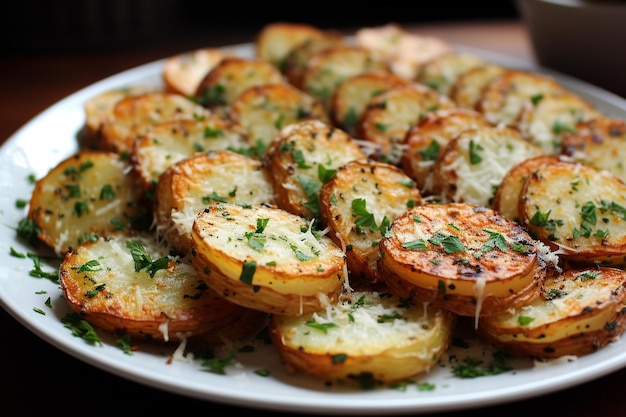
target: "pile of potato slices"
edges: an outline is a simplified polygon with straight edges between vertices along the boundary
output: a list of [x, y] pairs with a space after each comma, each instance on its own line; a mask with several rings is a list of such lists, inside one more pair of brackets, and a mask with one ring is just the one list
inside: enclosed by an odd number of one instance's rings
[[401, 381], [431, 372], [449, 348], [454, 334], [471, 319], [472, 334], [510, 356], [541, 360], [589, 354], [618, 339], [626, 328], [626, 168], [626, 121], [609, 116], [549, 76], [488, 62], [438, 39], [410, 32], [395, 24], [360, 29], [350, 37], [302, 23], [276, 22], [263, 27], [253, 43], [254, 56], [241, 56], [225, 49], [205, 48], [166, 58], [160, 87], [135, 85], [99, 94], [85, 103], [85, 120], [80, 150], [37, 181], [27, 215], [36, 227], [39, 239], [61, 256], [60, 285], [70, 308], [99, 329], [140, 339], [178, 343], [192, 337], [212, 346], [247, 338], [266, 328], [287, 369], [327, 380]]

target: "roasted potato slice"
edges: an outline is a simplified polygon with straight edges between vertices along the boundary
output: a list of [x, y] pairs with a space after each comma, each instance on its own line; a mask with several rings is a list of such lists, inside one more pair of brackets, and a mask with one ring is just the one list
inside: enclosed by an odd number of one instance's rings
[[224, 58], [209, 71], [200, 82], [193, 96], [194, 100], [206, 107], [217, 111], [221, 111], [229, 107], [238, 96], [249, 87], [257, 85], [282, 83], [287, 81], [278, 68], [268, 61], [256, 58], [249, 58], [234, 56]]
[[402, 381], [427, 372], [434, 368], [449, 346], [456, 317], [450, 312], [423, 304], [408, 304], [398, 297], [381, 292], [345, 292], [339, 301], [328, 306], [322, 311], [296, 317], [273, 315], [269, 325], [270, 335], [277, 350], [289, 370], [332, 381], [353, 381], [359, 384], [385, 383]]
[[228, 203], [213, 203], [196, 217], [192, 230], [193, 247], [192, 254], [193, 264], [208, 285], [225, 298], [239, 305], [278, 315], [301, 315], [321, 310], [327, 303], [336, 301], [346, 279], [346, 265], [344, 252], [328, 237], [313, 230], [313, 222], [273, 206], [263, 205], [244, 206]]
[[281, 71], [290, 83], [299, 89], [303, 89], [303, 84], [302, 80], [303, 74], [307, 67], [310, 60], [316, 53], [333, 46], [338, 45], [348, 45], [344, 36], [339, 36], [333, 32], [325, 32], [325, 36], [321, 37], [316, 37], [307, 39], [293, 46], [293, 47], [286, 56], [280, 68]]
[[63, 255], [69, 250], [84, 241], [107, 235], [117, 230], [125, 230], [144, 227], [149, 217], [147, 211], [141, 204], [142, 195], [128, 162], [121, 160], [117, 153], [91, 150], [83, 150], [63, 160], [37, 181], [30, 200], [28, 216], [37, 227], [39, 239], [55, 251], [56, 255]]
[[492, 126], [481, 113], [463, 108], [452, 108], [429, 112], [415, 124], [410, 127], [403, 140], [403, 149], [400, 164], [406, 173], [415, 180], [420, 191], [427, 195], [433, 192], [433, 170], [435, 161], [441, 149], [445, 147], [449, 141], [465, 130], [482, 127]]
[[411, 81], [387, 71], [367, 71], [347, 78], [337, 87], [333, 95], [330, 108], [330, 115], [334, 124], [351, 135], [356, 135], [356, 127], [363, 111], [372, 97], [392, 88], [409, 85]]
[[275, 197], [269, 175], [258, 160], [226, 150], [217, 150], [204, 153], [199, 153], [171, 165], [159, 178], [154, 195], [155, 206], [154, 215], [158, 234], [164, 237], [179, 253], [186, 254], [192, 249], [191, 231], [196, 215], [213, 202], [226, 202], [242, 204], [275, 203]]
[[552, 163], [560, 161], [559, 157], [555, 155], [539, 155], [524, 160], [510, 168], [504, 176], [494, 196], [492, 204], [492, 208], [504, 216], [512, 220], [519, 222], [520, 218], [518, 210], [520, 196], [525, 180], [539, 167], [547, 163]]
[[578, 269], [567, 270], [560, 274], [551, 274], [546, 277], [539, 297], [527, 304], [497, 315], [481, 318], [478, 327], [478, 333], [486, 340], [513, 356], [531, 357], [537, 359], [553, 359], [568, 355], [581, 356], [592, 353], [619, 338], [626, 329], [626, 272], [620, 269], [602, 267], [598, 268]]
[[245, 129], [253, 145], [259, 148], [259, 153], [262, 158], [264, 152], [277, 135], [281, 128], [290, 124], [312, 119], [319, 120], [326, 123], [330, 123], [330, 118], [325, 108], [319, 99], [296, 88], [286, 83], [280, 84], [267, 84], [251, 87], [243, 91], [233, 102], [231, 106], [231, 118]]
[[491, 207], [493, 197], [506, 173], [515, 165], [524, 160], [542, 154], [541, 148], [526, 141], [516, 129], [505, 127], [488, 126], [465, 130], [451, 140], [440, 152], [433, 167], [434, 177], [434, 190], [441, 198], [442, 202], [464, 202]]
[[526, 179], [520, 195], [519, 209], [520, 221], [535, 236], [558, 252], [563, 259], [570, 262], [590, 264], [597, 262], [610, 266], [624, 265], [626, 249], [626, 185], [618, 178], [607, 171], [597, 170], [590, 166], [579, 163], [560, 162], [543, 165], [537, 169]]
[[103, 123], [113, 116], [113, 110], [116, 104], [124, 98], [131, 96], [137, 96], [147, 93], [160, 92], [163, 88], [149, 85], [141, 85], [133, 85], [123, 88], [107, 90], [96, 95], [88, 99], [84, 105], [85, 119], [85, 123], [81, 133], [81, 144], [85, 147], [96, 149], [101, 149], [102, 145], [100, 142], [100, 131]]
[[393, 88], [375, 96], [368, 103], [362, 114], [356, 129], [356, 137], [373, 144], [378, 148], [375, 154], [371, 155], [372, 158], [393, 164], [399, 165], [403, 149], [404, 138], [411, 127], [417, 123], [430, 112], [442, 109], [447, 109], [457, 107], [450, 99], [427, 86], [418, 84]]
[[323, 185], [320, 194], [320, 208], [322, 217], [330, 228], [330, 237], [346, 251], [348, 267], [350, 274], [350, 284], [352, 288], [370, 288], [383, 282], [377, 268], [378, 242], [387, 231], [392, 221], [407, 210], [421, 203], [421, 195], [415, 186], [414, 181], [398, 168], [386, 163], [369, 160], [354, 160], [340, 167], [330, 180]]
[[144, 190], [147, 192], [151, 190], [168, 167], [181, 160], [200, 152], [204, 153], [213, 150], [226, 149], [246, 151], [250, 146], [247, 131], [231, 120], [217, 113], [213, 113], [197, 119], [179, 120], [163, 122], [156, 124], [134, 142], [131, 154], [132, 165]]
[[[215, 340], [223, 330], [228, 332], [234, 318], [244, 317], [258, 324], [266, 320], [266, 315], [229, 302], [211, 290], [189, 263], [167, 254], [167, 249], [159, 245], [153, 234], [144, 233], [134, 234], [118, 232], [107, 237], [83, 243], [66, 254], [60, 268], [59, 279], [64, 296], [72, 310], [92, 325], [117, 335], [125, 334], [134, 337], [165, 342], [176, 341], [210, 332]], [[228, 333], [230, 337], [245, 335]]]
[[505, 71], [505, 67], [500, 65], [488, 62], [482, 64], [471, 68], [457, 76], [453, 84], [451, 85], [449, 94], [451, 98], [459, 107], [467, 109], [475, 110], [482, 93], [483, 88], [493, 80]]
[[483, 59], [474, 54], [454, 51], [440, 55], [426, 62], [421, 66], [416, 78], [417, 81], [430, 87], [447, 96], [450, 96], [450, 91], [452, 86], [460, 75], [467, 71], [484, 63]]
[[277, 200], [277, 205], [287, 211], [306, 218], [320, 218], [319, 199], [319, 193], [322, 186], [339, 167], [350, 161], [366, 157], [359, 145], [353, 138], [344, 131], [318, 120], [309, 120], [285, 126], [265, 153], [264, 163], [269, 172]]
[[147, 93], [142, 95], [126, 97], [116, 103], [111, 116], [102, 124], [101, 133], [101, 149], [122, 153], [130, 154], [136, 139], [147, 132], [154, 125], [164, 121], [200, 118], [209, 115], [208, 110], [182, 95], [171, 93]]
[[293, 48], [309, 39], [318, 39], [327, 36], [325, 31], [312, 25], [304, 23], [282, 22], [272, 22], [264, 26], [258, 33], [254, 41], [254, 47], [256, 56], [261, 59], [268, 61], [280, 69], [284, 61]]
[[564, 91], [563, 87], [552, 77], [534, 72], [509, 68], [491, 80], [481, 91], [481, 95], [476, 105], [476, 109], [485, 115], [490, 122], [496, 125], [502, 123], [508, 125], [514, 124], [524, 106], [537, 100], [544, 96]]
[[390, 23], [380, 26], [359, 28], [355, 34], [355, 43], [373, 52], [377, 58], [385, 61], [393, 73], [410, 80], [415, 80], [422, 65], [427, 62], [441, 55], [454, 51], [453, 45], [437, 37], [427, 36], [409, 32], [397, 24]]
[[578, 123], [571, 132], [566, 132], [562, 138], [562, 153], [571, 157], [576, 160], [587, 164], [601, 170], [608, 170], [626, 183], [626, 168], [624, 162], [626, 158], [626, 119], [603, 116]]
[[543, 245], [531, 238], [523, 227], [492, 210], [470, 204], [452, 203], [448, 204], [426, 204], [407, 211], [392, 223], [389, 233], [380, 240], [379, 247], [381, 252], [378, 264], [380, 274], [385, 280], [390, 292], [404, 298], [431, 303], [435, 306], [447, 309], [463, 316], [478, 317], [501, 313], [511, 308], [526, 304], [538, 296], [541, 283], [546, 271], [546, 264]]
[[168, 91], [190, 97], [195, 93], [200, 82], [209, 71], [227, 55], [224, 49], [207, 47], [193, 50], [185, 52], [168, 57], [164, 63], [162, 77], [167, 90]]
[[601, 111], [588, 101], [577, 95], [564, 90], [563, 92], [549, 92], [526, 103], [522, 109], [515, 123], [528, 140], [542, 148], [545, 154], [560, 155], [562, 148], [561, 142], [564, 134], [573, 131], [578, 123], [603, 116]]
[[333, 94], [341, 83], [348, 77], [371, 70], [387, 70], [386, 65], [373, 57], [369, 50], [357, 46], [345, 44], [338, 44], [323, 49], [313, 54], [303, 70], [300, 87], [306, 92], [320, 99], [325, 108], [330, 111]]

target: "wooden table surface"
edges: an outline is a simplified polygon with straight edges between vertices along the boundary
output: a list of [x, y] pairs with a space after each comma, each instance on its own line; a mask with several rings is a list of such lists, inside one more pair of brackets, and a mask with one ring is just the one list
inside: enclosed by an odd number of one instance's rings
[[[3, 333], [0, 348], [0, 415], [7, 417], [17, 415], [58, 415], [65, 410], [64, 415], [110, 416], [122, 412], [150, 415], [167, 410], [205, 414], [234, 413], [245, 409], [197, 400], [158, 390], [124, 379], [92, 367], [58, 350], [31, 333], [4, 311], [0, 309], [0, 325]], [[79, 53], [68, 52], [7, 55], [0, 59], [0, 140], [4, 141], [22, 125], [60, 99], [98, 80], [126, 69], [180, 52], [206, 46], [214, 46], [251, 41], [255, 30], [190, 37], [141, 46]], [[626, 368], [593, 381], [564, 390], [530, 399], [483, 408], [437, 414], [443, 417], [478, 416], [485, 417], [529, 413], [536, 417], [551, 416], [586, 417], [590, 416], [621, 417], [626, 416]], [[477, 47], [535, 62], [526, 29], [518, 21], [489, 21], [485, 22], [458, 22], [435, 24], [402, 24], [417, 33], [432, 35], [458, 44]], [[259, 416], [282, 414], [261, 410], [248, 410]]]

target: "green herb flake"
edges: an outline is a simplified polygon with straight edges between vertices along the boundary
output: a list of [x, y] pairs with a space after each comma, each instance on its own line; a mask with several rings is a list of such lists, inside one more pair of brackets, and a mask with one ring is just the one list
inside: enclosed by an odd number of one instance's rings
[[469, 146], [469, 150], [470, 164], [474, 165], [478, 164], [482, 161], [482, 157], [477, 153], [480, 151], [484, 150], [484, 149], [480, 144], [476, 144], [473, 140], [470, 140]]
[[600, 271], [586, 271], [579, 274], [578, 274], [576, 278], [582, 281], [595, 279], [602, 274], [601, 273]]
[[143, 245], [140, 241], [137, 240], [133, 241], [127, 241], [126, 246], [129, 250], [134, 261], [134, 265], [135, 273], [145, 269], [149, 274], [152, 279], [155, 275], [159, 270], [163, 270], [167, 268], [169, 264], [169, 258], [166, 256], [153, 261], [149, 253], [148, 254]]
[[331, 355], [331, 362], [334, 364], [339, 364], [343, 363], [348, 359], [348, 355], [344, 353], [339, 353], [341, 354], [335, 354]]
[[402, 247], [409, 250], [426, 250], [428, 247], [425, 240], [420, 238], [415, 240], [404, 242], [402, 243]]
[[110, 184], [106, 184], [102, 186], [99, 197], [100, 200], [113, 201], [116, 197], [116, 195], [113, 188]]
[[487, 240], [482, 246], [478, 252], [474, 256], [479, 259], [484, 253], [488, 252], [497, 248], [504, 253], [507, 249], [507, 245], [505, 237], [501, 234], [497, 232], [491, 231], [487, 229], [482, 230], [489, 234], [489, 238]]
[[507, 366], [504, 360], [504, 355], [499, 353], [495, 353], [493, 361], [489, 364], [485, 364], [484, 361], [471, 358], [464, 359], [463, 363], [453, 367], [452, 370], [453, 375], [462, 378], [473, 378], [487, 376], [497, 375], [512, 369], [511, 367]]
[[10, 256], [12, 256], [18, 258], [26, 258], [26, 255], [22, 253], [17, 251], [14, 247], [10, 247], [10, 253], [9, 251]]
[[253, 277], [256, 271], [256, 261], [246, 261], [243, 265], [241, 274], [239, 278], [240, 281], [246, 284], [251, 285], [252, 283]]
[[303, 169], [307, 169], [311, 168], [311, 165], [306, 164], [306, 160], [305, 159], [304, 154], [301, 149], [297, 149], [293, 151], [293, 155], [294, 161], [295, 161], [298, 168]]
[[210, 371], [210, 372], [221, 375], [226, 375], [226, 367], [231, 365], [235, 363], [236, 355], [236, 350], [231, 350], [229, 354], [226, 358], [218, 358], [216, 357], [210, 358], [202, 362], [202, 366]]
[[77, 273], [89, 272], [93, 272], [98, 271], [102, 269], [101, 264], [96, 260], [91, 260], [81, 265], [75, 266], [72, 267], [72, 269], [76, 270]]
[[428, 146], [423, 150], [419, 151], [420, 156], [425, 160], [428, 161], [435, 161], [441, 149], [441, 145], [435, 140], [432, 140]]
[[126, 334], [116, 340], [116, 346], [120, 348], [124, 353], [128, 355], [132, 355], [133, 348], [132, 341], [130, 335]]
[[97, 334], [92, 326], [85, 320], [75, 313], [67, 313], [61, 320], [65, 327], [72, 331], [73, 336], [81, 338], [91, 345], [98, 345], [102, 346], [103, 344], [101, 340]]
[[430, 392], [434, 391], [436, 387], [435, 384], [427, 382], [423, 382], [416, 384], [417, 391], [424, 392]]
[[337, 324], [333, 323], [319, 323], [314, 320], [316, 319], [311, 319], [305, 322], [306, 327], [307, 326], [322, 332], [322, 333], [326, 334], [328, 333], [328, 329], [338, 327]]
[[26, 207], [28, 203], [28, 201], [23, 199], [17, 199], [15, 202], [15, 207], [19, 209], [22, 209]]
[[33, 261], [33, 269], [28, 273], [32, 277], [39, 278], [43, 278], [50, 279], [53, 283], [58, 283], [59, 274], [59, 270], [47, 272], [42, 269], [42, 261], [40, 257], [36, 254], [28, 253], [27, 256], [29, 258]]
[[258, 375], [263, 377], [267, 377], [271, 375], [271, 373], [269, 370], [265, 369], [258, 369], [254, 370], [254, 373]]
[[447, 235], [438, 231], [437, 233], [427, 240], [427, 241], [436, 246], [443, 246], [445, 253], [450, 254], [457, 253], [466, 251], [465, 245], [461, 242], [459, 238], [453, 235]]

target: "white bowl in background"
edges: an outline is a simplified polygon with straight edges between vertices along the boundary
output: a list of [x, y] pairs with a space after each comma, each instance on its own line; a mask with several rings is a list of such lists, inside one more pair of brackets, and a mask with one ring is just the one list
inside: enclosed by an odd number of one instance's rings
[[537, 61], [542, 66], [556, 70], [584, 80], [622, 96], [626, 98], [626, 0], [517, 0], [517, 8], [527, 28]]

